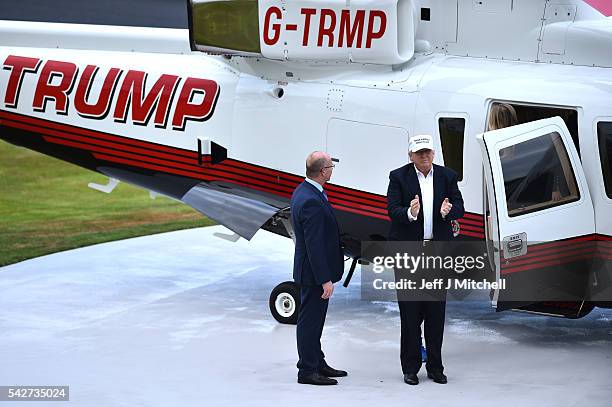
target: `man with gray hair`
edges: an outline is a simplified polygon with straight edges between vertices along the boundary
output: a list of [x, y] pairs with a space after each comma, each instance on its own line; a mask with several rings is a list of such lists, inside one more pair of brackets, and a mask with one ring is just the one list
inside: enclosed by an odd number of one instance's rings
[[[457, 174], [452, 169], [433, 164], [435, 153], [431, 135], [415, 135], [409, 139], [409, 151], [410, 163], [390, 172], [387, 195], [388, 211], [391, 222], [389, 241], [422, 241], [425, 248], [432, 241], [450, 241], [454, 238], [452, 222], [464, 216], [463, 198], [457, 184]], [[420, 370], [422, 361], [421, 348], [421, 324], [424, 323], [425, 337], [427, 352], [426, 368], [428, 377], [437, 383], [446, 384], [447, 380], [442, 362], [442, 348], [445, 313], [445, 301], [403, 301], [398, 294], [401, 326], [400, 358], [405, 383], [416, 386], [419, 382], [417, 374]]]
[[299, 285], [301, 302], [296, 331], [299, 360], [297, 364], [298, 370], [298, 383], [317, 385], [333, 385], [338, 383], [333, 377], [347, 376], [347, 372], [331, 368], [325, 361], [325, 356], [321, 349], [321, 337], [329, 301], [334, 289], [333, 284], [342, 278], [343, 270], [343, 254], [337, 220], [323, 188], [326, 182], [330, 180], [334, 166], [331, 158], [327, 153], [316, 151], [308, 155], [306, 162], [306, 179], [295, 190], [291, 199], [291, 219], [295, 235], [295, 248], [293, 274], [295, 283]]

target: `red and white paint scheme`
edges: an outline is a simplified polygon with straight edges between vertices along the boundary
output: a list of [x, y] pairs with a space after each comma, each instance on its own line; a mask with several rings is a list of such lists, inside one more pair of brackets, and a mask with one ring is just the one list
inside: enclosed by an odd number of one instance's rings
[[612, 16], [612, 3], [608, 0], [585, 0], [586, 2], [601, 12], [603, 15], [608, 16]]
[[[359, 259], [362, 241], [386, 239], [389, 225], [385, 201], [389, 171], [408, 162], [408, 138], [414, 134], [433, 134], [437, 161], [457, 171], [467, 213], [458, 226], [459, 238], [488, 242], [495, 278], [526, 283], [540, 284], [542, 274], [579, 287], [574, 301], [512, 304], [500, 290], [491, 294], [497, 311], [511, 308], [576, 318], [585, 315], [595, 306], [609, 306], [612, 250], [612, 21], [581, 0], [393, 0], [259, 1], [251, 22], [258, 41], [246, 51], [223, 44], [200, 44], [198, 7], [208, 1], [190, 3], [190, 30], [117, 27], [1, 21], [0, 33], [0, 139], [54, 156], [108, 176], [110, 185], [92, 187], [107, 192], [120, 180], [184, 201], [248, 240], [261, 228], [289, 237], [293, 234], [287, 211], [292, 190], [303, 180], [305, 155], [314, 150], [327, 150], [337, 161], [332, 183], [325, 186], [337, 215], [347, 257]], [[516, 108], [520, 125], [489, 132], [487, 125], [492, 106], [503, 102]], [[289, 323], [296, 314], [295, 297], [275, 291], [271, 310], [278, 320]], [[232, 21], [230, 13], [218, 21]]]
[[[80, 73], [79, 68], [75, 63], [56, 60], [43, 61], [37, 58], [8, 55], [2, 67], [10, 72], [5, 92], [4, 105], [10, 108], [18, 108], [20, 91], [25, 76], [33, 76], [28, 80], [36, 82], [32, 100], [21, 101], [22, 104], [30, 105], [35, 112], [47, 113], [47, 104], [52, 105], [48, 113], [68, 115], [70, 106], [78, 116], [100, 120], [106, 118], [110, 111], [111, 103], [115, 102], [111, 116], [115, 122], [133, 124], [146, 126], [152, 117], [156, 128], [166, 128], [172, 107], [173, 116], [170, 122], [173, 130], [184, 131], [187, 120], [206, 121], [212, 116], [219, 94], [219, 86], [214, 80], [190, 77], [184, 78], [169, 74], [161, 74], [147, 91], [145, 87], [148, 76], [147, 72], [136, 70], [124, 71], [115, 67], [110, 67], [104, 75], [99, 73], [100, 67], [88, 63]], [[96, 82], [96, 75], [103, 75], [98, 94], [92, 96], [92, 88]], [[201, 95], [200, 100], [194, 103], [195, 95]]]
[[268, 58], [277, 59], [298, 60], [347, 61], [382, 64], [396, 64], [408, 61], [414, 54], [414, 41], [412, 29], [413, 9], [410, 2], [402, 0], [358, 0], [349, 2], [329, 1], [303, 1], [289, 2], [277, 0], [265, 0], [259, 2], [259, 8], [262, 55]]

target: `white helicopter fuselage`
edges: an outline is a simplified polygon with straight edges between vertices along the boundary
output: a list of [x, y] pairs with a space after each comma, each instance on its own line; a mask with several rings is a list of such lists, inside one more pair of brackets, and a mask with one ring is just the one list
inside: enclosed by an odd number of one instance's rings
[[[497, 53], [495, 46], [474, 45], [478, 33], [461, 35], [462, 26], [440, 30], [421, 26], [414, 32], [416, 46], [407, 61], [388, 64], [307, 60], [281, 60], [249, 55], [223, 56], [192, 50], [187, 30], [116, 28], [85, 26], [2, 22], [6, 43], [0, 45], [0, 119], [0, 138], [181, 200], [248, 239], [261, 227], [290, 237], [287, 209], [292, 190], [303, 178], [305, 156], [313, 150], [327, 150], [337, 162], [331, 182], [327, 187], [329, 199], [337, 213], [347, 255], [359, 257], [361, 241], [385, 239], [389, 224], [385, 203], [389, 171], [408, 163], [408, 140], [411, 135], [432, 134], [435, 140], [437, 164], [450, 166], [459, 173], [466, 214], [460, 221], [458, 235], [465, 239], [498, 240], [517, 235], [515, 220], [499, 216], [485, 226], [486, 188], [493, 189], [494, 170], [488, 182], [483, 168], [494, 164], [483, 159], [483, 141], [475, 136], [486, 131], [489, 112], [493, 103], [510, 103], [536, 118], [548, 117], [544, 111], [568, 113], [574, 146], [581, 158], [570, 151], [581, 198], [562, 217], [527, 215], [518, 228], [532, 241], [553, 241], [588, 236], [609, 241], [612, 235], [612, 202], [604, 174], [609, 163], [601, 154], [599, 123], [612, 122], [612, 72], [606, 57], [596, 57], [590, 67], [564, 20], [548, 29], [550, 42], [537, 45], [531, 61], [529, 47], [520, 46]], [[548, 2], [521, 2], [516, 6], [551, 10]], [[464, 11], [461, 1], [452, 13], [457, 22]], [[558, 5], [574, 19], [583, 6], [565, 9]], [[581, 26], [605, 25], [611, 33], [612, 22], [606, 20]], [[452, 149], [444, 126], [452, 123]], [[508, 24], [527, 23], [519, 16]], [[523, 35], [543, 35], [532, 28]], [[435, 0], [424, 4], [435, 10]], [[567, 41], [559, 46], [558, 35]], [[455, 35], [454, 43], [444, 36]]]

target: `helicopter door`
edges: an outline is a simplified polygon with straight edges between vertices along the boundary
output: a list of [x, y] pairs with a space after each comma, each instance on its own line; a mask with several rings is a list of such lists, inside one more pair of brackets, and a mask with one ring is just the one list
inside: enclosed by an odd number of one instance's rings
[[488, 207], [490, 216], [487, 222], [487, 238], [497, 281], [505, 283], [491, 293], [493, 305], [498, 311], [524, 307], [537, 303], [561, 303], [584, 300], [587, 288], [591, 260], [595, 249], [593, 208], [585, 176], [569, 131], [561, 118], [555, 117], [488, 132], [477, 136], [483, 158]]

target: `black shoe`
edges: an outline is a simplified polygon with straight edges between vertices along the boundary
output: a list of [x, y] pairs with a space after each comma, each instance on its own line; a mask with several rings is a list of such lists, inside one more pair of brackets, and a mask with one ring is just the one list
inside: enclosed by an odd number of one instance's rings
[[347, 371], [339, 370], [335, 369], [329, 366], [326, 366], [320, 369], [319, 368], [319, 373], [324, 376], [331, 377], [344, 377], [348, 375]]
[[413, 385], [417, 385], [419, 384], [419, 380], [416, 374], [404, 374], [404, 381], [406, 384]]
[[321, 385], [335, 385], [338, 383], [337, 380], [326, 377], [318, 373], [311, 373], [313, 374], [306, 375], [302, 377], [298, 377], [298, 383], [302, 384]]
[[442, 373], [427, 372], [427, 377], [431, 379], [435, 382], [441, 384], [447, 384], [447, 377]]

